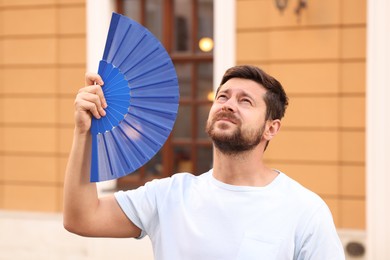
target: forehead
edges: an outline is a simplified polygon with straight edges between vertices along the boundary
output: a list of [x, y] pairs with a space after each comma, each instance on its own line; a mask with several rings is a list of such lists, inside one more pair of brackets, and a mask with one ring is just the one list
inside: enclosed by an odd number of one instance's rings
[[252, 80], [246, 79], [236, 78], [232, 78], [225, 83], [219, 88], [218, 93], [223, 92], [227, 92], [239, 94], [245, 94], [257, 99], [258, 98], [262, 99], [263, 97], [266, 93], [266, 89], [260, 84]]

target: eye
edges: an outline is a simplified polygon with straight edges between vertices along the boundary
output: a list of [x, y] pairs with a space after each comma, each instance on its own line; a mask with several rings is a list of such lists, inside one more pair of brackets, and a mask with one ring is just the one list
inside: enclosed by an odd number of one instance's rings
[[225, 101], [229, 98], [224, 94], [221, 94], [217, 96], [216, 100], [221, 101]]
[[252, 105], [252, 103], [250, 99], [246, 98], [242, 98], [240, 101], [243, 103], [247, 104]]

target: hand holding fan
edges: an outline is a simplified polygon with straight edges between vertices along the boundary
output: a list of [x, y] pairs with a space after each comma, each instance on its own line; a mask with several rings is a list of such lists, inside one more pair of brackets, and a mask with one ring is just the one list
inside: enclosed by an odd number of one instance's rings
[[177, 114], [179, 98], [178, 80], [174, 66], [168, 54], [160, 42], [145, 28], [136, 22], [124, 16], [113, 13], [102, 60], [100, 62], [98, 72], [104, 82], [103, 90], [108, 106], [106, 110], [106, 116], [99, 119], [93, 118], [91, 128], [92, 140], [91, 181], [94, 182], [114, 179], [124, 176], [133, 172], [150, 160], [162, 147], [172, 130]]

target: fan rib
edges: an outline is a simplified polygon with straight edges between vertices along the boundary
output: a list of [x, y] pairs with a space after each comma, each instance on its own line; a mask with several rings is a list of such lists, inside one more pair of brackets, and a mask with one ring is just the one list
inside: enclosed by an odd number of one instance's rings
[[141, 121], [144, 121], [151, 124], [164, 131], [170, 131], [170, 129], [168, 128], [151, 121], [152, 120], [149, 120], [145, 118], [140, 117], [137, 115], [133, 113], [129, 112], [128, 114], [136, 118]]
[[110, 169], [111, 175], [113, 175], [113, 171], [111, 163], [110, 155], [107, 148], [107, 144], [106, 139], [104, 134], [102, 135], [104, 144], [105, 151], [107, 156]]
[[156, 100], [161, 102], [161, 98], [164, 98], [164, 102], [166, 103], [170, 103], [177, 100], [178, 97], [176, 96], [171, 96], [157, 95], [155, 96], [150, 96], [146, 97], [140, 96], [134, 96], [131, 98], [139, 100], [153, 101], [157, 101]]
[[[111, 83], [114, 78], [119, 74], [119, 69], [114, 66], [111, 63], [112, 67], [111, 70], [106, 78], [108, 81], [108, 83]], [[107, 83], [106, 81], [105, 83]]]
[[141, 136], [145, 137], [146, 139], [152, 143], [157, 146], [160, 145], [157, 142], [153, 140], [142, 132], [133, 126], [129, 124], [130, 123], [126, 121], [126, 120], [122, 121], [128, 125]]
[[111, 19], [109, 30], [105, 47], [103, 55], [103, 60], [106, 60], [109, 52], [111, 48], [112, 43], [119, 21], [120, 17], [121, 16], [113, 15]]
[[123, 42], [124, 42], [125, 39], [132, 26], [132, 24], [130, 24], [127, 29], [120, 43], [116, 49], [116, 50], [112, 58], [110, 59], [113, 60], [114, 60], [118, 52], [118, 49], [119, 51], [121, 47]]
[[106, 121], [110, 124], [104, 127], [104, 131], [101, 132], [103, 133], [112, 129], [115, 125], [113, 121], [112, 122], [112, 118], [113, 118], [117, 119], [116, 118], [113, 113], [109, 110], [107, 108], [106, 112], [106, 116], [105, 117]]
[[[112, 118], [111, 121], [109, 118], [109, 122], [111, 123], [111, 128], [109, 129], [104, 129], [107, 131], [112, 130], [115, 126], [118, 123], [123, 120], [123, 114], [114, 109], [111, 110], [113, 111], [106, 110], [106, 112], [108, 115], [108, 117], [110, 117], [114, 118], [117, 123], [112, 122]], [[118, 118], [118, 114], [122, 116], [121, 118]], [[114, 113], [115, 112], [117, 113]]]
[[[125, 75], [135, 67], [139, 65], [141, 62], [145, 62], [143, 61], [150, 56], [160, 48], [157, 47], [154, 49], [149, 53], [142, 58], [144, 59], [141, 59], [136, 63], [124, 72]], [[128, 81], [135, 80], [133, 79], [128, 79]], [[146, 74], [144, 73], [145, 74], [140, 74], [142, 75]], [[136, 76], [135, 78], [137, 78]]]
[[[122, 65], [127, 59], [128, 61], [129, 56], [133, 53], [136, 48], [137, 50], [137, 48], [146, 36], [146, 34], [144, 34], [134, 47], [129, 53], [122, 61], [117, 67], [119, 68], [123, 66]], [[124, 72], [123, 74], [125, 74]]]
[[139, 85], [141, 86], [134, 86], [136, 87], [132, 86], [131, 89], [133, 90], [137, 90], [143, 88], [152, 87], [157, 86], [164, 83], [169, 83], [171, 81], [175, 82], [175, 80], [169, 79], [167, 80], [158, 82], [154, 82], [149, 84]]
[[[114, 67], [113, 71], [116, 71], [116, 74], [112, 76], [112, 74], [109, 75], [112, 77], [109, 77], [105, 78], [104, 86], [110, 86], [111, 89], [116, 87], [118, 84], [123, 83], [123, 81], [127, 83], [123, 75], [118, 68]], [[108, 90], [110, 89], [106, 89], [104, 90]], [[107, 91], [104, 92], [107, 93]]]
[[168, 63], [166, 62], [164, 63], [151, 68], [148, 70], [128, 80], [130, 81], [134, 81], [139, 78], [151, 72], [161, 68], [167, 65]]
[[[134, 146], [137, 151], [143, 158], [144, 159], [148, 158], [147, 157], [140, 149], [130, 137], [126, 134], [124, 130], [123, 130], [121, 125], [118, 125], [118, 128], [129, 142]], [[128, 125], [133, 129], [135, 129], [125, 121], [122, 121], [122, 122], [127, 124]]]
[[175, 116], [176, 114], [173, 112], [169, 110], [164, 109], [155, 107], [152, 109], [151, 109], [147, 107], [142, 106], [134, 104], [132, 106], [140, 109], [154, 112], [159, 112], [165, 114], [167, 114], [171, 116]]
[[120, 151], [122, 158], [126, 159], [125, 160], [126, 165], [129, 169], [133, 168], [133, 167], [130, 161], [129, 162], [126, 156], [125, 157], [126, 153], [125, 151], [124, 151], [122, 146], [120, 142], [117, 138], [119, 138], [114, 134], [112, 134], [112, 136], [116, 144]]
[[121, 84], [123, 84], [123, 82], [119, 82], [112, 87], [110, 88], [112, 89], [108, 89], [104, 91], [104, 95], [107, 96], [114, 92], [118, 92], [122, 90], [125, 91], [125, 90], [129, 90], [130, 93], [130, 89], [128, 85], [126, 86], [124, 86], [120, 88], [115, 88], [113, 87]]
[[[113, 95], [109, 95], [108, 99], [110, 99], [110, 101], [120, 101], [125, 102], [123, 101], [128, 101], [128, 100], [123, 98], [123, 94], [111, 94]], [[128, 103], [130, 103], [129, 101]]]
[[[98, 140], [97, 134], [93, 134], [92, 139], [92, 153], [91, 157], [92, 161], [98, 161], [98, 149], [97, 138]], [[99, 181], [99, 173], [98, 175], [99, 169], [98, 164], [92, 162], [91, 167], [90, 181], [94, 182]]]
[[129, 102], [126, 102], [120, 99], [117, 99], [113, 98], [115, 99], [110, 99], [110, 102], [115, 102], [106, 110], [111, 110], [121, 115], [123, 118], [128, 111], [129, 107]]

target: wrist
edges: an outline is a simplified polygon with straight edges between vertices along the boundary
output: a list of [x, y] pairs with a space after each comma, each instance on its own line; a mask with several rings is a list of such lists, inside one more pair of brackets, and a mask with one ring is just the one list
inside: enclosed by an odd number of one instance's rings
[[90, 129], [88, 128], [81, 127], [75, 126], [74, 131], [74, 135], [77, 136], [75, 135], [82, 137], [88, 137], [92, 134], [90, 134]]

